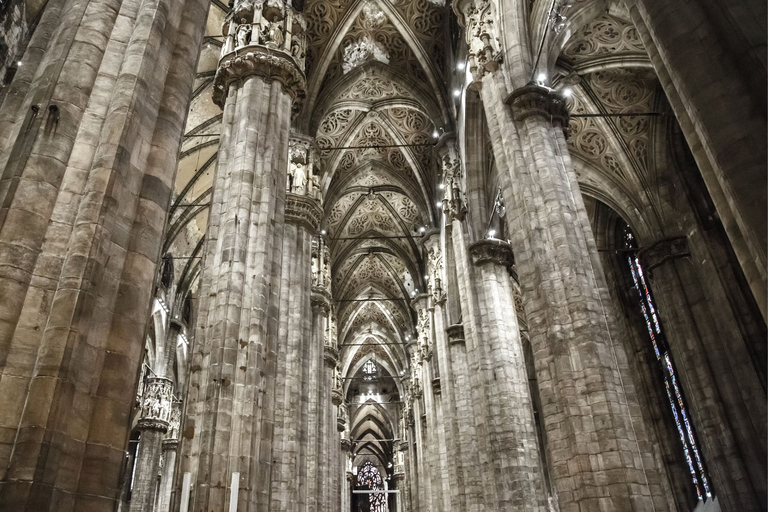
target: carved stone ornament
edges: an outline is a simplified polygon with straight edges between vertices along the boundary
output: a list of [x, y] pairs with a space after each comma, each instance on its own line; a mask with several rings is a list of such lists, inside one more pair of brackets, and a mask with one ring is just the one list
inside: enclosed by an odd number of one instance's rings
[[319, 227], [323, 212], [318, 201], [313, 198], [290, 193], [286, 194], [285, 211], [285, 222], [295, 224], [304, 227], [311, 232], [315, 232]]
[[659, 240], [649, 246], [638, 251], [639, 256], [644, 268], [649, 272], [655, 268], [660, 266], [668, 261], [680, 258], [690, 257], [690, 254], [686, 237], [681, 236], [679, 237], [670, 237]]
[[473, 263], [477, 266], [488, 264], [494, 264], [504, 266], [511, 274], [514, 261], [513, 252], [510, 244], [501, 240], [489, 239], [485, 239], [474, 243], [469, 246], [469, 251], [472, 257]]
[[327, 367], [331, 368], [335, 368], [337, 364], [339, 355], [338, 349], [330, 345], [324, 345], [324, 360]]
[[496, 25], [496, 19], [492, 3], [488, 0], [454, 0], [453, 9], [464, 28], [464, 33], [468, 48], [468, 61], [469, 69], [475, 80], [479, 80], [485, 75], [497, 70], [502, 61], [502, 57]]
[[569, 114], [564, 97], [558, 92], [543, 86], [530, 84], [516, 90], [507, 97], [506, 103], [511, 106], [513, 117], [516, 121], [522, 121], [530, 117], [539, 116], [548, 119], [564, 128], [568, 128]]
[[446, 328], [446, 336], [447, 334], [449, 344], [464, 344], [465, 340], [463, 324], [455, 324]]
[[313, 310], [319, 311], [323, 315], [327, 316], [330, 311], [331, 305], [331, 298], [329, 293], [324, 288], [318, 287], [313, 287], [311, 293], [311, 306]]
[[166, 432], [169, 427], [171, 419], [173, 382], [169, 379], [158, 377], [149, 377], [147, 381], [140, 406], [138, 426], [144, 429], [154, 429]]
[[223, 108], [231, 83], [252, 76], [260, 76], [279, 81], [294, 100], [294, 112], [298, 111], [306, 89], [306, 78], [295, 59], [289, 54], [259, 45], [250, 44], [242, 48], [238, 48], [222, 57], [214, 79], [213, 92], [213, 102]]

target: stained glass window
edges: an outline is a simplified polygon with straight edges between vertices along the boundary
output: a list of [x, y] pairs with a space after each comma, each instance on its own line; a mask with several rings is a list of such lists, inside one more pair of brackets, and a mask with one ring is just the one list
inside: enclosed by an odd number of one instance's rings
[[[358, 486], [368, 490], [385, 490], [380, 472], [370, 461], [364, 463], [358, 471], [357, 478]], [[370, 512], [388, 512], [387, 497], [386, 493], [382, 492], [380, 493], [373, 493], [369, 494], [369, 498]]]
[[364, 364], [363, 368], [364, 380], [375, 380], [377, 371], [376, 365], [371, 359]]
[[632, 276], [639, 298], [639, 302], [653, 350], [663, 375], [666, 393], [683, 451], [684, 458], [699, 499], [710, 499], [713, 495], [710, 480], [699, 448], [699, 444], [694, 431], [684, 396], [666, 338], [658, 311], [637, 253], [637, 244], [631, 229], [627, 226], [624, 233], [624, 254]]

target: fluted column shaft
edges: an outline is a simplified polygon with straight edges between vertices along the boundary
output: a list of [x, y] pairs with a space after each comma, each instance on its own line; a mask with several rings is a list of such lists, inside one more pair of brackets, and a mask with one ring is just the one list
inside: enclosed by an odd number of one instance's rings
[[156, 512], [170, 512], [171, 508], [171, 496], [173, 491], [175, 470], [176, 468], [178, 444], [178, 439], [165, 439], [162, 443], [162, 449], [163, 463], [158, 500]]
[[[229, 86], [224, 109], [221, 140], [207, 235], [195, 351], [192, 358], [182, 465], [182, 472], [190, 472], [194, 484], [191, 510], [226, 510], [232, 498], [253, 510], [268, 511], [273, 454], [279, 297], [282, 260], [288, 142], [292, 97], [280, 81], [250, 76]], [[237, 495], [230, 498], [230, 487], [234, 472], [239, 480]]]
[[[528, 86], [517, 91], [508, 99], [512, 109], [502, 106], [503, 85], [499, 77], [493, 74], [484, 79], [482, 93], [495, 153], [500, 169], [507, 169], [515, 187], [505, 187], [505, 203], [515, 214], [507, 215], [524, 299], [524, 304], [537, 372], [545, 425], [553, 468], [553, 479], [561, 507], [590, 507], [605, 503], [618, 510], [651, 510], [653, 506], [629, 411], [607, 320], [610, 313], [602, 301], [597, 273], [603, 270], [591, 259], [582, 222], [584, 205], [575, 198], [581, 192], [567, 169], [557, 144], [557, 133], [565, 116], [562, 100], [542, 88]], [[607, 495], [599, 498], [572, 492], [597, 479], [597, 474], [609, 468], [589, 456], [599, 455], [609, 461], [612, 476]], [[583, 460], [576, 475], [569, 469], [575, 460]]]
[[311, 289], [311, 278], [312, 232], [318, 227], [306, 225], [294, 212], [299, 212], [299, 205], [314, 209], [315, 221], [319, 222], [321, 210], [314, 200], [288, 194], [286, 209], [286, 220], [283, 242], [283, 254], [291, 256], [283, 259], [281, 282], [280, 325], [278, 337], [274, 440], [272, 459], [275, 465], [272, 474], [270, 512], [296, 512], [306, 510], [307, 496], [302, 490], [307, 470], [307, 454], [305, 448], [308, 441], [308, 407], [309, 395], [313, 392], [304, 384], [305, 370], [310, 364], [309, 351], [312, 340]]
[[307, 444], [307, 481], [305, 490], [306, 494], [307, 510], [311, 512], [322, 512], [320, 481], [321, 469], [325, 463], [322, 454], [322, 440], [320, 436], [320, 428], [324, 420], [321, 397], [322, 383], [325, 375], [324, 366], [324, 341], [330, 304], [328, 297], [321, 293], [317, 293], [313, 295], [312, 310], [312, 331], [308, 369], [308, 389], [309, 393], [308, 406], [308, 416], [309, 424]]
[[511, 279], [507, 271], [512, 263], [511, 250], [507, 244], [498, 240], [484, 240], [467, 246], [464, 223], [454, 219], [452, 229], [456, 254], [466, 346], [475, 421], [484, 487], [483, 504], [496, 510], [544, 510], [546, 501], [544, 495], [538, 448], [527, 377], [513, 300]]
[[135, 376], [139, 367], [156, 263], [159, 259], [163, 229], [194, 70], [208, 4], [200, 0], [143, 2], [113, 0], [48, 3], [23, 60], [24, 64], [0, 110], [0, 253], [0, 396], [7, 397], [0, 406], [0, 502], [12, 510], [113, 510], [119, 493], [119, 476], [124, 462]]

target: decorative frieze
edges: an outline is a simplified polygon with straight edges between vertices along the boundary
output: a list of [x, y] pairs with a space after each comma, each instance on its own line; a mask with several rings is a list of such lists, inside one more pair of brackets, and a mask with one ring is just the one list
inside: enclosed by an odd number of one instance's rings
[[306, 33], [307, 24], [304, 15], [282, 0], [238, 0], [221, 27], [224, 38], [219, 66], [214, 80], [213, 101], [218, 105], [223, 107], [231, 82], [255, 75], [280, 81], [296, 101], [293, 109], [298, 111], [298, 101], [304, 96], [306, 85], [305, 73]]
[[474, 265], [479, 266], [487, 264], [495, 264], [505, 267], [511, 275], [514, 262], [513, 252], [510, 244], [504, 241], [495, 239], [485, 239], [474, 243], [469, 246], [469, 251]]
[[690, 257], [690, 254], [686, 237], [681, 236], [679, 237], [670, 237], [659, 240], [649, 246], [638, 251], [638, 254], [642, 262], [643, 267], [649, 272], [662, 265], [668, 261], [680, 258]]
[[564, 128], [568, 128], [569, 114], [565, 99], [559, 92], [539, 85], [529, 84], [514, 91], [507, 97], [506, 102], [511, 107], [513, 118], [517, 121], [522, 121], [530, 117], [538, 116], [548, 119]]
[[139, 412], [138, 427], [145, 429], [154, 429], [166, 432], [170, 426], [172, 411], [173, 387], [173, 383], [170, 379], [159, 377], [151, 377], [147, 379], [143, 394]]

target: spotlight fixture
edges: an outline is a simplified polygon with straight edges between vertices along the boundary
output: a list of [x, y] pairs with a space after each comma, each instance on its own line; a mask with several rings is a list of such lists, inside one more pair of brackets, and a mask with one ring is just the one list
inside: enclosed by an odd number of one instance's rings
[[547, 78], [547, 75], [544, 73], [540, 73], [537, 77], [537, 81], [539, 85], [543, 85]]
[[438, 186], [439, 191], [440, 190], [443, 190], [445, 187], [446, 186], [442, 183], [441, 182]]
[[456, 68], [458, 71], [462, 71], [464, 70], [466, 66], [465, 62], [461, 61], [456, 64]]
[[424, 233], [426, 230], [427, 229], [423, 226], [422, 225], [419, 229], [420, 234], [421, 233]]
[[563, 89], [562, 93], [564, 97], [571, 97], [573, 92], [571, 88], [566, 88], [564, 89]]
[[436, 204], [437, 207], [440, 208], [442, 207], [442, 201], [438, 201]]
[[18, 67], [22, 66], [22, 61], [18, 61], [17, 64]]
[[405, 338], [406, 341], [410, 340], [410, 335], [406, 335]]
[[459, 97], [461, 96], [461, 90], [459, 89], [454, 89], [453, 93], [454, 97], [458, 98]]
[[432, 134], [433, 138], [438, 138], [439, 136], [439, 134], [437, 130], [435, 130], [437, 129], [433, 130]]
[[326, 235], [327, 233], [328, 232], [324, 229], [322, 229], [320, 233], [322, 235]]
[[494, 229], [490, 229], [488, 232], [488, 238], [493, 238], [495, 236], [496, 232]]

